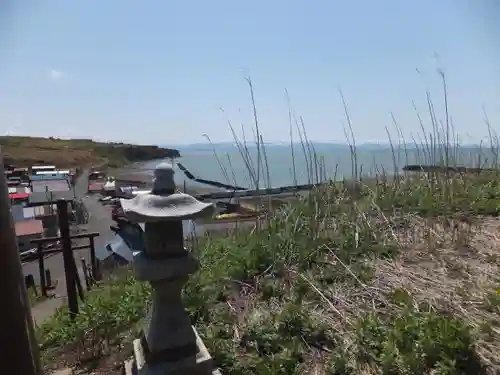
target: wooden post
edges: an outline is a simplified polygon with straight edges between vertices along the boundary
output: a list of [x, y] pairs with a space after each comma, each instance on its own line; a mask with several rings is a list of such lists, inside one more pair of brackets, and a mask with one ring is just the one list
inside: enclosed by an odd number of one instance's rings
[[78, 293], [79, 296], [82, 301], [86, 300], [85, 299], [84, 291], [82, 287], [80, 278], [76, 264], [73, 256], [73, 265], [74, 269], [76, 286]]
[[95, 250], [95, 243], [94, 238], [93, 236], [89, 237], [90, 254], [90, 258], [92, 270], [92, 276], [95, 281], [99, 281], [101, 278], [98, 261], [97, 260]]
[[90, 277], [89, 277], [87, 269], [88, 269], [85, 258], [82, 257], [81, 260], [82, 268], [84, 275], [85, 282], [87, 290], [90, 290], [91, 288]]
[[36, 296], [38, 297], [38, 293], [36, 287], [33, 275], [31, 274], [25, 276], [25, 284], [28, 291], [31, 287], [34, 291], [35, 295]]
[[44, 258], [43, 249], [43, 245], [40, 243], [38, 243], [37, 248], [37, 253], [39, 266], [40, 286], [41, 294], [43, 297], [47, 297], [47, 291], [46, 287], [47, 287], [45, 276]]
[[89, 281], [91, 285], [93, 285], [95, 281], [95, 280], [92, 274], [92, 270], [90, 266], [88, 264], [87, 266], [87, 270], [86, 270], [89, 277]]
[[53, 288], [52, 283], [51, 274], [49, 269], [46, 269], [45, 272], [45, 277], [46, 289], [51, 289]]
[[15, 233], [14, 226], [10, 211], [8, 193], [4, 169], [3, 155], [0, 155], [0, 263], [0, 289], [4, 303], [9, 307], [4, 309], [0, 321], [0, 339], [2, 350], [2, 358], [6, 358], [2, 365], [2, 373], [9, 374], [38, 375], [43, 374], [40, 362], [38, 347], [34, 333], [33, 321], [18, 248]]
[[74, 319], [78, 313], [78, 303], [76, 289], [76, 277], [73, 265], [74, 265], [74, 260], [71, 248], [71, 243], [69, 225], [67, 203], [65, 200], [57, 200], [57, 210], [63, 257], [64, 266], [65, 272], [68, 306], [70, 313], [71, 319]]

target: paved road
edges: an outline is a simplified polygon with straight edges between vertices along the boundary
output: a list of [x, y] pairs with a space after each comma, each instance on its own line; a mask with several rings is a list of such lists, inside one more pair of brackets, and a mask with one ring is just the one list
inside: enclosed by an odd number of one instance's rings
[[[100, 236], [95, 239], [96, 250], [105, 245], [113, 235], [109, 227], [113, 222], [111, 218], [110, 208], [101, 205], [96, 196], [87, 196], [88, 183], [87, 176], [87, 171], [84, 171], [75, 184], [75, 195], [83, 201], [90, 215], [88, 224], [79, 226], [79, 229], [91, 232], [99, 232]], [[53, 281], [57, 284], [54, 292], [55, 297], [39, 303], [32, 308], [32, 315], [36, 324], [40, 324], [54, 314], [54, 311], [65, 303], [66, 287], [64, 273], [64, 264], [62, 254], [57, 254], [45, 258], [45, 268], [50, 270]], [[23, 270], [24, 274], [32, 274], [39, 286], [39, 276], [38, 261], [23, 264]], [[80, 258], [84, 257], [89, 265], [90, 263], [90, 257], [89, 250], [85, 249], [74, 253], [75, 259], [77, 262], [77, 267], [80, 266]], [[82, 240], [76, 244], [88, 244], [88, 240]], [[83, 273], [79, 267], [80, 278], [83, 284]]]
[[[77, 179], [75, 186], [75, 192], [77, 197], [82, 199], [90, 214], [89, 223], [86, 225], [80, 225], [79, 229], [91, 232], [99, 232], [100, 236], [95, 239], [95, 244], [96, 248], [103, 247], [111, 237], [112, 233], [109, 228], [112, 222], [109, 208], [101, 205], [96, 196], [86, 196], [88, 184], [87, 175], [85, 172]], [[44, 263], [45, 268], [50, 270], [52, 279], [58, 283], [57, 287], [55, 291], [56, 295], [65, 295], [64, 264], [62, 254], [56, 254], [45, 258]], [[35, 281], [39, 285], [39, 270], [38, 261], [34, 261], [23, 264], [23, 270], [24, 274], [33, 274]], [[77, 266], [80, 266], [80, 258], [84, 258], [89, 265], [90, 259], [89, 249], [84, 249], [73, 253], [77, 262]], [[88, 244], [88, 240], [82, 239], [77, 244]]]
[[[81, 176], [77, 180], [75, 186], [75, 192], [77, 197], [82, 199], [90, 215], [88, 224], [80, 226], [80, 228], [89, 232], [99, 232], [100, 236], [96, 238], [95, 242], [96, 250], [103, 247], [112, 239], [113, 234], [109, 227], [114, 223], [111, 218], [111, 207], [101, 205], [96, 196], [87, 196], [88, 183], [86, 170]], [[45, 258], [45, 268], [50, 270], [52, 278], [57, 284], [55, 291], [55, 295], [59, 297], [44, 301], [34, 306], [32, 314], [35, 321], [38, 325], [51, 316], [58, 307], [62, 306], [66, 292], [66, 288], [64, 274], [64, 264], [62, 254], [57, 254]], [[242, 227], [251, 228], [254, 224], [254, 220], [245, 220], [238, 223], [232, 222], [222, 222], [196, 225], [196, 231], [199, 236], [207, 231], [223, 231], [231, 229], [237, 226]], [[32, 274], [39, 286], [39, 276], [38, 261], [23, 264], [23, 268], [24, 274]], [[81, 265], [79, 261], [81, 257], [85, 258], [88, 264], [90, 263], [89, 250], [81, 250], [74, 253], [77, 266]], [[89, 243], [83, 240], [79, 244]], [[84, 277], [80, 274], [82, 282]]]
[[[103, 206], [95, 195], [87, 195], [88, 183], [87, 175], [89, 171], [84, 171], [77, 179], [75, 185], [75, 193], [78, 198], [82, 199], [90, 215], [88, 224], [79, 226], [79, 229], [91, 232], [99, 232], [100, 236], [95, 239], [95, 243], [96, 249], [101, 249], [113, 238], [113, 234], [109, 227], [114, 223], [111, 218], [111, 208], [108, 206]], [[50, 270], [52, 279], [59, 281], [59, 286], [56, 291], [56, 294], [65, 294], [64, 267], [62, 253], [45, 258], [45, 268]], [[243, 227], [249, 227], [253, 226], [252, 220], [248, 221], [245, 220], [237, 224], [234, 222], [224, 222], [196, 225], [196, 231], [199, 236], [208, 231], [224, 231], [238, 226]], [[39, 285], [39, 278], [38, 261], [23, 264], [23, 270], [25, 274], [32, 274]], [[88, 264], [90, 263], [89, 250], [85, 249], [74, 253], [77, 264], [79, 266], [81, 257], [85, 258]], [[241, 201], [251, 204], [260, 199], [249, 197]], [[279, 198], [285, 199], [291, 194], [284, 194], [274, 197], [274, 199]], [[77, 244], [88, 244], [88, 240], [81, 240]], [[196, 190], [187, 192], [196, 194]]]

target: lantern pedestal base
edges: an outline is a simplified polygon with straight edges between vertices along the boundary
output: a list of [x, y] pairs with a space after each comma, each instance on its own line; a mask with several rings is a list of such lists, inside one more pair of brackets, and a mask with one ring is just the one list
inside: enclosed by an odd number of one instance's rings
[[146, 362], [141, 339], [137, 339], [133, 341], [134, 351], [134, 357], [125, 363], [124, 370], [124, 375], [221, 375], [220, 371], [216, 369], [213, 360], [204, 344], [200, 338], [195, 328], [192, 327], [196, 337], [196, 341], [198, 352], [195, 357], [181, 359], [177, 361], [161, 362], [151, 365]]

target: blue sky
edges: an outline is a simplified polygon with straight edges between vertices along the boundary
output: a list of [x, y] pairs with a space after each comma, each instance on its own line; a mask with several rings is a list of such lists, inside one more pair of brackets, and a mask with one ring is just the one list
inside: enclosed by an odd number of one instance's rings
[[455, 129], [464, 142], [478, 141], [487, 134], [482, 107], [486, 109], [493, 127], [500, 129], [500, 73], [499, 66], [500, 6], [492, 0], [441, 0], [437, 1], [369, 0], [266, 0], [243, 1], [137, 0], [51, 0], [43, 1], [13, 0], [0, 5], [0, 126], [4, 134], [80, 137], [141, 143], [180, 144], [203, 142], [205, 132], [215, 141], [228, 141], [232, 139], [226, 120], [231, 119], [236, 127], [243, 125], [251, 135], [252, 119], [251, 99], [245, 77], [250, 76], [253, 82], [261, 132], [267, 142], [288, 141], [288, 109], [285, 88], [290, 94], [293, 110], [304, 118], [309, 138], [320, 141], [344, 141], [345, 118], [338, 89], [342, 90], [348, 105], [358, 142], [387, 142], [385, 127], [395, 136], [390, 113], [394, 114], [406, 138], [420, 130], [411, 104], [414, 100], [427, 125], [425, 89], [431, 90], [439, 117], [444, 119], [441, 82], [436, 70], [440, 68], [446, 72], [450, 97], [450, 109]]

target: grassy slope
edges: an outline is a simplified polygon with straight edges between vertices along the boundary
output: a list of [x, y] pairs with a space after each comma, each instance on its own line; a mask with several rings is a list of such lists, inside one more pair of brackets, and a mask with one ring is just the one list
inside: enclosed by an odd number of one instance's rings
[[[500, 372], [500, 262], [499, 252], [500, 174], [491, 173], [483, 175], [382, 178], [380, 183], [335, 183], [269, 216], [250, 233], [243, 230], [223, 235], [213, 235], [199, 239], [196, 249], [202, 268], [190, 280], [184, 291], [186, 305], [202, 337], [224, 374], [376, 374], [399, 375], [422, 374], [451, 375], [496, 374]], [[114, 363], [130, 353], [130, 341], [150, 297], [149, 286], [136, 282], [127, 271], [91, 293], [74, 325], [63, 310], [39, 329], [39, 339], [46, 362], [58, 367], [63, 360], [83, 367], [94, 366], [119, 374]], [[316, 156], [305, 141], [304, 156], [310, 160], [309, 176], [322, 175]], [[423, 162], [447, 159], [448, 152], [432, 155], [438, 147], [422, 148]], [[431, 113], [433, 141], [449, 146], [449, 139], [439, 138], [435, 114]], [[260, 185], [257, 176], [265, 174], [265, 164], [259, 174], [250, 166], [253, 185]], [[498, 141], [495, 137], [491, 145], [498, 156]], [[353, 147], [353, 168], [357, 168]], [[242, 145], [242, 158], [247, 155]]]
[[60, 167], [73, 167], [85, 165], [101, 165], [118, 167], [131, 162], [179, 156], [178, 150], [161, 148], [154, 146], [120, 144], [116, 143], [103, 143], [82, 139], [64, 139], [29, 137], [2, 136], [0, 141], [5, 157], [5, 162], [20, 166], [29, 166], [35, 164], [54, 164]]
[[[498, 214], [500, 210], [500, 176], [490, 175], [433, 180], [422, 178], [369, 186], [336, 184], [303, 200], [292, 204], [278, 214], [268, 218], [266, 226], [251, 234], [243, 232], [202, 239], [198, 253], [202, 267], [185, 288], [185, 301], [193, 319], [216, 361], [226, 373], [235, 374], [459, 374], [481, 374], [484, 367], [492, 372], [500, 370], [500, 356], [497, 347], [500, 341], [500, 259], [498, 255]], [[142, 316], [149, 296], [149, 287], [136, 282], [127, 272], [91, 294], [75, 325], [71, 325], [63, 311], [41, 328], [41, 342], [46, 358], [65, 358], [70, 362], [78, 362], [74, 354], [92, 347], [91, 357], [107, 356], [117, 348], [113, 342], [119, 334], [127, 333]], [[119, 346], [123, 354], [131, 353]]]

